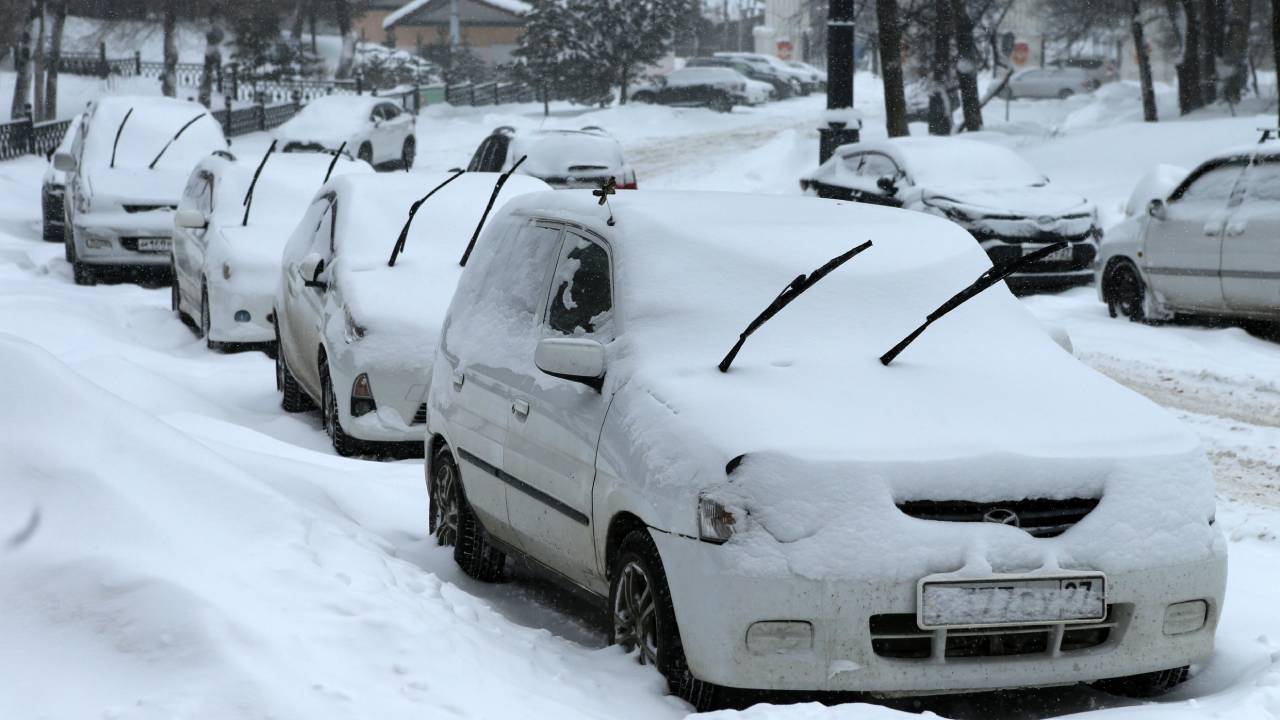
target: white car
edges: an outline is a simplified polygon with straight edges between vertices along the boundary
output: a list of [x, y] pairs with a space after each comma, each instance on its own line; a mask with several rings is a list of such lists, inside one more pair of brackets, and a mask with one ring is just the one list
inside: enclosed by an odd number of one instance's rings
[[1047, 67], [1029, 69], [1020, 71], [1011, 77], [1005, 89], [1001, 91], [1001, 96], [1011, 98], [1036, 98], [1043, 99], [1056, 98], [1065, 99], [1079, 93], [1087, 93], [1097, 89], [1100, 83], [1086, 69], [1071, 67]]
[[794, 67], [775, 56], [760, 53], [740, 52], [716, 52], [715, 57], [737, 57], [765, 63], [772, 67], [777, 74], [791, 82], [797, 94], [806, 95], [817, 89], [819, 83], [816, 77], [808, 70]]
[[626, 160], [620, 142], [601, 128], [589, 126], [577, 130], [557, 129], [518, 131], [508, 125], [496, 129], [479, 145], [467, 167], [468, 172], [505, 172], [516, 167], [516, 172], [538, 178], [556, 189], [575, 188], [597, 188], [610, 179], [614, 179], [619, 189], [637, 189], [637, 179], [635, 171]]
[[374, 172], [367, 163], [316, 153], [282, 154], [236, 159], [219, 152], [200, 162], [190, 176], [177, 208], [173, 237], [171, 309], [194, 326], [212, 350], [239, 344], [274, 344], [274, 329], [270, 317], [275, 299], [284, 245], [331, 170], [333, 176]]
[[[284, 409], [293, 413], [319, 405], [326, 429], [339, 455], [422, 455], [425, 417], [424, 402], [438, 330], [462, 267], [458, 264], [489, 203], [498, 175], [467, 172], [439, 190], [419, 208], [394, 266], [388, 265], [414, 203], [448, 177], [415, 173], [348, 175], [333, 179], [321, 188], [285, 246], [273, 317], [277, 334], [276, 375]], [[534, 177], [510, 176], [497, 199], [498, 205], [520, 194], [549, 188]]]
[[1052, 289], [1091, 282], [1101, 232], [1095, 205], [1079, 195], [1054, 189], [1049, 179], [1011, 150], [986, 142], [956, 138], [908, 137], [838, 146], [831, 158], [800, 181], [802, 189], [827, 198], [893, 206], [946, 217], [967, 230], [997, 264], [1016, 259], [1058, 241], [1065, 241], [1068, 246], [1010, 278], [1010, 285], [1020, 289]]
[[174, 211], [193, 165], [213, 152], [229, 147], [218, 121], [197, 103], [156, 96], [117, 96], [95, 99], [80, 120], [78, 129], [69, 151], [58, 151], [54, 156], [54, 169], [66, 173], [65, 212], [70, 231], [65, 233], [68, 261], [72, 263], [75, 283], [93, 285], [102, 273], [119, 269], [168, 270]]
[[561, 192], [517, 197], [493, 220], [465, 271], [444, 322], [427, 407], [430, 528], [471, 577], [501, 578], [505, 556], [523, 557], [608, 602], [613, 639], [665, 673], [673, 690], [702, 709], [724, 688], [924, 694], [1094, 682], [1121, 693], [1157, 693], [1185, 678], [1186, 666], [1209, 656], [1225, 590], [1226, 541], [1216, 526], [1212, 471], [1195, 435], [1159, 407], [1076, 361], [1004, 287], [992, 287], [944, 317], [948, 299], [999, 281], [982, 250], [956, 225], [923, 214], [809, 198], [718, 193], [618, 193], [603, 207], [590, 192]]
[[1135, 197], [1151, 196], [1145, 208], [1110, 230], [1100, 249], [1096, 281], [1100, 299], [1107, 304], [1112, 316], [1123, 315], [1134, 321], [1171, 319], [1178, 314], [1255, 319], [1267, 321], [1280, 321], [1280, 183], [1280, 147], [1275, 142], [1227, 150], [1209, 159], [1161, 193], [1160, 182], [1169, 182], [1171, 168], [1158, 168], [1135, 189]]
[[[42, 179], [41, 203], [42, 215], [42, 239], [47, 242], [65, 243], [65, 212], [64, 201], [66, 174], [55, 167], [51, 157]], [[83, 116], [77, 116], [70, 121], [68, 128], [59, 144], [53, 151], [53, 155], [60, 153], [69, 153], [73, 145]]]
[[415, 118], [413, 114], [402, 109], [397, 102], [370, 95], [330, 95], [311, 100], [299, 113], [275, 130], [275, 136], [283, 152], [335, 151], [341, 148], [351, 157], [362, 160], [378, 168], [411, 168], [416, 155]]
[[808, 72], [811, 76], [818, 89], [825, 89], [828, 81], [828, 73], [808, 63], [792, 60], [794, 61], [784, 61], [789, 66], [795, 69]]

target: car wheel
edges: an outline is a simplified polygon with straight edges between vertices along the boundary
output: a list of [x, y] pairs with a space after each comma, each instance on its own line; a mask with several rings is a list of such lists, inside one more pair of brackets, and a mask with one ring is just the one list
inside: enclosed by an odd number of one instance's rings
[[732, 111], [733, 105], [732, 99], [725, 95], [718, 95], [711, 100], [709, 106], [713, 111], [723, 113], [728, 113]]
[[1144, 302], [1145, 298], [1145, 285], [1132, 265], [1123, 261], [1108, 274], [1104, 291], [1107, 298], [1109, 314], [1113, 317], [1121, 315], [1133, 322], [1145, 322]]
[[401, 162], [404, 169], [408, 171], [412, 166], [416, 156], [416, 140], [412, 136], [405, 139], [402, 147]]
[[652, 93], [644, 92], [634, 94], [631, 98], [632, 101], [643, 104], [651, 104], [655, 103], [656, 99]]
[[171, 256], [171, 272], [172, 276], [170, 301], [171, 311], [180, 318], [180, 292], [176, 269], [176, 262]]
[[63, 234], [58, 232], [52, 221], [52, 215], [47, 208], [42, 208], [42, 237], [43, 241], [53, 243], [59, 242], [63, 240]]
[[1187, 679], [1189, 667], [1184, 666], [1166, 670], [1098, 681], [1091, 685], [1095, 688], [1114, 695], [1132, 698], [1152, 698], [1166, 693]]
[[281, 407], [287, 412], [292, 413], [301, 412], [310, 409], [312, 405], [310, 400], [302, 390], [293, 374], [288, 367], [287, 362], [281, 349], [278, 325], [275, 329], [276, 346], [275, 363], [277, 389], [282, 393]]
[[789, 82], [793, 94], [798, 96], [806, 94], [803, 85], [792, 78]]
[[211, 323], [209, 307], [207, 286], [202, 285], [200, 317], [199, 329], [197, 337], [205, 338], [208, 346], [213, 347], [208, 339]]
[[505, 554], [490, 543], [487, 533], [473, 513], [465, 496], [465, 490], [460, 482], [454, 482], [454, 489], [457, 505], [457, 531], [453, 554], [455, 562], [466, 575], [479, 581], [493, 583], [503, 580], [506, 559]]
[[429, 490], [430, 509], [429, 522], [429, 530], [435, 537], [438, 546], [455, 546], [457, 542], [459, 514], [460, 478], [459, 470], [449, 447], [442, 444], [431, 460], [433, 470]]
[[78, 261], [73, 260], [73, 280], [76, 285], [85, 286], [91, 286], [97, 284], [97, 275], [93, 268], [86, 264]]
[[694, 706], [698, 712], [713, 709], [723, 700], [723, 689], [695, 678], [687, 665], [677, 625], [673, 603], [657, 548], [647, 529], [633, 531], [624, 538], [610, 569], [610, 642], [621, 646], [628, 651], [636, 650], [639, 663], [653, 665], [667, 678], [670, 691]]
[[365, 162], [372, 166], [373, 166], [373, 150], [371, 144], [368, 142], [363, 142], [359, 148], [357, 154], [357, 159]]
[[75, 261], [74, 239], [73, 232], [68, 228], [64, 228], [64, 234], [63, 238], [64, 244], [64, 256], [67, 262], [71, 263]]
[[1062, 89], [1058, 94], [1059, 99], [1067, 99], [1075, 94], [1073, 90], [1069, 89]]
[[324, 427], [337, 454], [343, 457], [355, 456], [358, 452], [355, 439], [347, 435], [341, 426], [337, 400], [326, 361], [321, 366], [322, 419]]

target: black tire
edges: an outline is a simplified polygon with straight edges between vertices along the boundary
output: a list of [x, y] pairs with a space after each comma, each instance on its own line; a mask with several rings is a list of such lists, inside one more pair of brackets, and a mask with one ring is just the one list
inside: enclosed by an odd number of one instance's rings
[[1188, 666], [1135, 675], [1098, 681], [1092, 684], [1095, 688], [1114, 695], [1131, 698], [1152, 698], [1166, 693], [1187, 679], [1189, 670]]
[[1134, 322], [1146, 322], [1144, 304], [1146, 291], [1144, 283], [1133, 266], [1127, 262], [1121, 262], [1112, 268], [1106, 275], [1104, 287], [1104, 295], [1107, 299], [1109, 313], [1112, 317], [1123, 316]]
[[732, 111], [733, 105], [732, 99], [724, 94], [713, 97], [709, 104], [709, 108], [716, 112], [723, 113], [728, 113]]
[[1059, 99], [1066, 99], [1071, 97], [1076, 93], [1072, 90], [1063, 88], [1058, 94]]
[[97, 274], [93, 267], [78, 261], [73, 261], [73, 280], [76, 285], [85, 286], [92, 286], [97, 284]]
[[288, 367], [284, 354], [281, 350], [279, 330], [276, 324], [275, 333], [275, 342], [277, 350], [275, 356], [276, 378], [277, 389], [282, 393], [281, 407], [287, 412], [292, 413], [302, 412], [311, 409], [312, 405], [310, 400], [300, 387], [295, 377]]
[[499, 582], [503, 579], [506, 561], [506, 555], [490, 543], [486, 532], [472, 511], [465, 497], [465, 491], [460, 482], [455, 484], [458, 511], [456, 541], [453, 552], [454, 561], [466, 575], [479, 581], [490, 583]]
[[52, 219], [52, 211], [48, 206], [49, 202], [42, 202], [42, 238], [44, 242], [56, 243], [64, 241], [64, 234], [59, 227], [53, 224]]
[[73, 232], [69, 227], [65, 227], [63, 236], [64, 248], [64, 257], [68, 263], [74, 262], [76, 258], [74, 247], [74, 239]]
[[373, 166], [373, 152], [371, 144], [365, 141], [359, 148], [357, 154], [357, 159], [365, 162], [372, 166]]
[[653, 104], [656, 102], [656, 98], [654, 94], [649, 92], [640, 92], [631, 96], [631, 101], [643, 104]]
[[330, 439], [335, 452], [342, 457], [351, 457], [359, 454], [358, 441], [346, 434], [341, 426], [336, 395], [332, 385], [327, 363], [323, 359], [320, 367], [322, 402], [322, 417], [323, 425]]
[[403, 168], [407, 171], [411, 169], [416, 156], [416, 142], [415, 137], [411, 136], [406, 138], [402, 146], [401, 163]]
[[430, 507], [429, 518], [429, 530], [435, 537], [438, 546], [456, 546], [457, 542], [459, 520], [460, 476], [458, 467], [450, 449], [442, 444], [432, 457], [432, 472], [428, 485]]
[[170, 301], [171, 311], [181, 320], [180, 301], [180, 291], [176, 269], [176, 262], [171, 256], [171, 272], [172, 276]]
[[[684, 653], [668, 584], [658, 551], [647, 529], [632, 531], [623, 539], [611, 564], [609, 603], [611, 644], [619, 644], [629, 651], [635, 649], [641, 664], [653, 664], [667, 679], [670, 692], [690, 703], [699, 712], [715, 709], [724, 699], [724, 689], [696, 678], [689, 669]], [[633, 616], [638, 613], [640, 617], [638, 624]], [[644, 587], [637, 590], [636, 583], [642, 583]]]
[[210, 339], [211, 320], [207, 285], [202, 284], [200, 322], [198, 337], [205, 338], [207, 349], [216, 349], [217, 344]]

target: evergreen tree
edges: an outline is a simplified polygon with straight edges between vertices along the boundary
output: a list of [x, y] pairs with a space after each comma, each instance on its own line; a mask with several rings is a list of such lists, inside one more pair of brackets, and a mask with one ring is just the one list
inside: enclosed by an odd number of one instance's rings
[[518, 59], [511, 69], [514, 78], [536, 88], [544, 106], [544, 115], [549, 113], [549, 100], [552, 95], [563, 95], [567, 78], [565, 71], [569, 62], [569, 30], [567, 12], [561, 0], [531, 0], [531, 10], [525, 17], [526, 23], [519, 48], [512, 54]]
[[[565, 7], [568, 23], [571, 55], [575, 60], [575, 77], [588, 88], [604, 81], [619, 88], [621, 104], [626, 104], [629, 86], [636, 81], [645, 66], [655, 63], [670, 50], [674, 29], [680, 16], [687, 8], [684, 0], [566, 0]], [[577, 70], [587, 75], [577, 75]]]

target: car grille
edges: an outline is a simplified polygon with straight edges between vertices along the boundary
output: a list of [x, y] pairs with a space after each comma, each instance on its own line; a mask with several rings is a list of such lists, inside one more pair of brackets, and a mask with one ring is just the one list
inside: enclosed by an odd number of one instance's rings
[[162, 210], [176, 210], [176, 205], [162, 204], [126, 204], [122, 206], [126, 213], [141, 213]]
[[1081, 520], [1098, 505], [1099, 499], [1093, 498], [1044, 499], [1043, 498], [1012, 501], [980, 502], [949, 500], [945, 501], [929, 500], [909, 501], [898, 503], [897, 508], [909, 516], [920, 519], [948, 522], [988, 522], [1013, 525], [1038, 538], [1048, 538], [1060, 535]]
[[[1050, 262], [1040, 261], [1020, 271], [1020, 274], [1027, 274], [1065, 272], [1083, 270], [1091, 267], [1097, 255], [1096, 247], [1091, 244], [1080, 242], [1071, 245], [1072, 255], [1071, 260]], [[1021, 243], [1034, 243], [1038, 244], [1058, 242], [1066, 238], [1052, 237], [1050, 238], [1028, 238], [1006, 239], [1007, 244], [994, 245], [986, 249], [993, 264], [997, 265], [1021, 258], [1024, 253]]]
[[322, 144], [314, 142], [295, 142], [288, 142], [284, 147], [282, 151], [287, 153], [298, 152], [326, 152], [327, 150]]
[[[878, 614], [870, 617], [869, 626], [873, 650], [877, 656], [903, 660], [921, 660], [1016, 656], [1068, 653], [1102, 646], [1109, 640], [1118, 624], [1114, 617], [1115, 606], [1107, 605], [1107, 616], [1101, 622], [1078, 625], [1045, 624], [1035, 625], [1018, 625], [994, 628], [955, 628], [924, 631], [918, 627], [916, 615], [911, 613]], [[941, 659], [935, 655], [935, 647], [941, 649]]]
[[[170, 239], [166, 237], [149, 238], [133, 237], [120, 237], [120, 245], [125, 249], [133, 252], [156, 253], [168, 252], [170, 248]], [[139, 247], [139, 242], [144, 239], [158, 241], [157, 246], [142, 250]]]
[[417, 425], [418, 424], [425, 424], [427, 417], [427, 407], [426, 403], [421, 403], [414, 416], [411, 424]]

